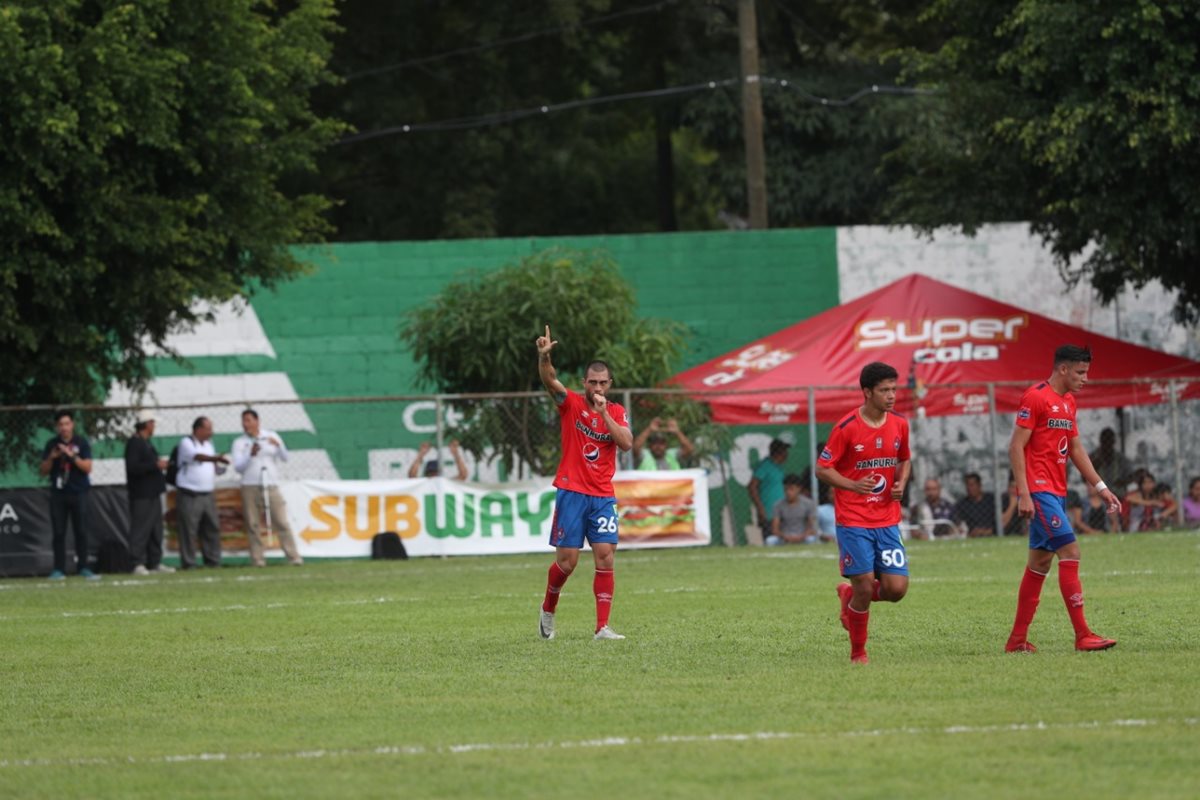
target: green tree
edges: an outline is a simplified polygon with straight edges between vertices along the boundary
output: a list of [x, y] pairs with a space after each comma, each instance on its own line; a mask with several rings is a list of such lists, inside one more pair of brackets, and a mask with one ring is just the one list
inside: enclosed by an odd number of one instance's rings
[[912, 137], [889, 158], [888, 171], [897, 176], [897, 191], [890, 201], [891, 218], [930, 230], [943, 224], [959, 225], [969, 234], [988, 221], [1028, 220], [1050, 246], [1068, 280], [1088, 279], [1104, 300], [1111, 300], [1126, 286], [1141, 287], [1153, 279], [1178, 292], [1177, 315], [1181, 320], [1200, 318], [1200, 100], [1200, 15], [1194, 2], [1067, 2], [1048, 0], [996, 3], [983, 0], [940, 0], [930, 9], [928, 23], [954, 32], [939, 49], [907, 53], [909, 78], [940, 88], [922, 135]]
[[[442, 393], [480, 393], [541, 391], [534, 341], [548, 323], [558, 344], [554, 351], [554, 364], [562, 383], [579, 391], [587, 364], [598, 357], [611, 365], [616, 387], [654, 387], [673, 375], [686, 345], [685, 329], [677, 322], [637, 318], [634, 292], [607, 253], [554, 249], [543, 251], [501, 269], [448, 284], [431, 304], [411, 311], [402, 323], [401, 336], [410, 346], [423, 384]], [[511, 471], [518, 458], [540, 474], [553, 474], [559, 454], [558, 416], [548, 397], [531, 399], [467, 400], [454, 403], [464, 417], [452, 434], [479, 457], [490, 450]], [[669, 404], [642, 405], [657, 412], [664, 408], [696, 427], [707, 419], [704, 409], [686, 409], [687, 401], [676, 400]]]
[[[0, 7], [0, 355], [0, 404], [92, 403], [102, 400], [113, 381], [139, 388], [147, 380], [147, 350], [161, 346], [168, 333], [195, 322], [194, 300], [222, 301], [288, 279], [302, 269], [287, 245], [318, 240], [326, 233], [326, 198], [288, 188], [296, 175], [314, 169], [316, 153], [340, 133], [340, 124], [313, 114], [308, 99], [313, 88], [332, 79], [326, 68], [333, 29], [333, 0], [296, 0], [282, 9], [272, 2], [249, 0], [9, 0]], [[4, 431], [4, 455], [19, 452], [33, 423]]]

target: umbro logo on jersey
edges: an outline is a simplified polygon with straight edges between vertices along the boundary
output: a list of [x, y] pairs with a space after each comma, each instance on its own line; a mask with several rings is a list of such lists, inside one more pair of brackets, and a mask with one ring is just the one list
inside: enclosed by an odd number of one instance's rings
[[1051, 408], [1051, 412], [1056, 414], [1059, 410], [1059, 406], [1057, 405], [1052, 405]]
[[865, 446], [861, 444], [856, 444], [853, 449], [857, 452], [862, 452], [865, 448]]

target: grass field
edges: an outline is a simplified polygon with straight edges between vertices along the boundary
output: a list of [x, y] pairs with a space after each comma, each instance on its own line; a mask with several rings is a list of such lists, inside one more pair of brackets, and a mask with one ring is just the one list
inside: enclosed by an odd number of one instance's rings
[[535, 622], [550, 556], [336, 562], [254, 570], [245, 567], [140, 579], [0, 581], [3, 647], [0, 707], [0, 797], [585, 797], [611, 798], [792, 797], [1200, 797], [1200, 534], [1178, 533], [1086, 538], [1081, 565], [1089, 618], [1096, 631], [1121, 641], [1111, 652], [1078, 654], [1053, 573], [1030, 635], [1041, 650], [1035, 656], [1002, 654], [1026, 551], [1017, 539], [910, 544], [911, 590], [902, 604], [873, 606], [869, 666], [849, 665], [847, 639], [836, 618], [836, 559], [832, 546], [619, 553], [613, 624], [628, 640], [594, 643], [590, 562], [568, 582], [559, 607], [557, 640], [539, 640]]

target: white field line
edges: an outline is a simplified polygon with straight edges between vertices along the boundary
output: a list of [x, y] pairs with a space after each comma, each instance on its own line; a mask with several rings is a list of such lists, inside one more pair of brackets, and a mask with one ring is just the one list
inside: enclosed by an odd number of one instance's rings
[[1174, 726], [1196, 727], [1200, 718], [1186, 717], [1177, 719], [1123, 719], [1052, 723], [1043, 721], [989, 725], [959, 725], [940, 727], [904, 727], [825, 732], [763, 732], [660, 735], [655, 737], [613, 736], [592, 739], [536, 742], [481, 742], [444, 745], [385, 745], [373, 747], [295, 750], [271, 752], [256, 751], [177, 754], [150, 756], [125, 755], [54, 759], [50, 758], [0, 759], [0, 770], [34, 767], [155, 765], [195, 762], [240, 762], [274, 760], [312, 760], [346, 757], [371, 757], [454, 755], [484, 752], [597, 749], [639, 746], [802, 740], [819, 741], [874, 737], [984, 735], [1002, 733], [1035, 733], [1055, 731], [1096, 730]]

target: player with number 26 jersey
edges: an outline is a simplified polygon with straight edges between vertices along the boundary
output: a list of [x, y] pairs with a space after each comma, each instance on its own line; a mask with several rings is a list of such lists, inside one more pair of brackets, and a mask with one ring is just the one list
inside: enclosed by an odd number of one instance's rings
[[[557, 488], [598, 497], [613, 497], [612, 479], [616, 466], [616, 445], [600, 413], [592, 409], [582, 395], [568, 389], [564, 401], [556, 407], [560, 416], [561, 444], [561, 457], [553, 485]], [[629, 428], [625, 410], [617, 403], [607, 402], [608, 413], [616, 425]]]

